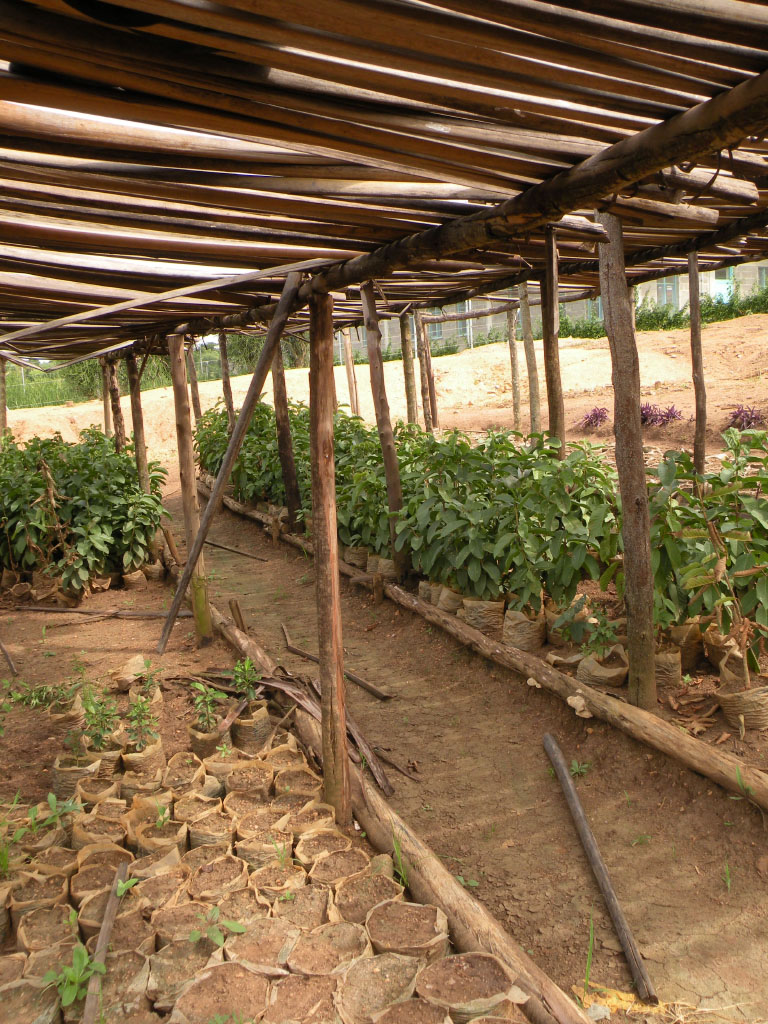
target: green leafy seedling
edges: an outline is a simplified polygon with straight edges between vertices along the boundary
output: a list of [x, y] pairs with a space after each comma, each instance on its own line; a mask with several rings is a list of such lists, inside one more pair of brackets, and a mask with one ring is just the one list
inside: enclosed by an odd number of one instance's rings
[[203, 925], [202, 929], [193, 929], [189, 934], [189, 941], [194, 943], [199, 941], [204, 935], [219, 948], [223, 947], [225, 940], [225, 935], [223, 929], [235, 934], [243, 934], [247, 928], [239, 922], [226, 920], [219, 921], [219, 908], [214, 905], [206, 915], [202, 914], [196, 915]]
[[278, 901], [285, 902], [290, 902], [295, 900], [296, 895], [292, 890], [287, 890], [286, 892], [278, 896]]
[[90, 979], [95, 974], [104, 975], [106, 970], [105, 965], [92, 959], [83, 943], [78, 943], [73, 949], [71, 965], [66, 965], [58, 972], [52, 969], [47, 972], [43, 979], [44, 983], [55, 985], [59, 993], [62, 1007], [65, 1008], [85, 997]]
[[403, 858], [401, 845], [395, 833], [393, 825], [392, 837], [393, 845], [393, 859], [396, 878], [406, 889], [408, 885], [407, 870]]
[[170, 807], [156, 803], [157, 812], [157, 816], [155, 824], [157, 828], [161, 828], [170, 822]]
[[471, 878], [466, 878], [461, 875], [455, 875], [456, 879], [463, 887], [467, 888], [471, 888], [478, 887], [480, 883], [476, 880]]
[[122, 899], [125, 894], [139, 882], [139, 878], [133, 878], [121, 881], [118, 881], [116, 891], [118, 899]]
[[649, 843], [651, 838], [649, 834], [642, 834], [631, 840], [631, 846], [645, 845]]
[[581, 763], [577, 759], [573, 759], [569, 767], [569, 771], [572, 777], [577, 777], [585, 776], [592, 766], [592, 762], [585, 762]]

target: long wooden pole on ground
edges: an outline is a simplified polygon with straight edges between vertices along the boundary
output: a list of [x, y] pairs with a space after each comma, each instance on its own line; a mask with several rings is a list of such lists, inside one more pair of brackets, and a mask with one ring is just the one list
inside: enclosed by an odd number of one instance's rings
[[195, 344], [194, 338], [187, 351], [186, 358], [186, 368], [191, 396], [192, 408], [196, 424], [198, 422], [202, 414], [197, 373], [196, 366], [194, 360], [194, 352]]
[[135, 458], [140, 486], [145, 493], [150, 493], [150, 482], [141, 398], [141, 393], [139, 371], [135, 354], [131, 352], [125, 359], [129, 388], [134, 439]]
[[629, 666], [629, 701], [645, 709], [654, 709], [657, 701], [654, 656], [653, 604], [654, 591], [650, 544], [650, 519], [640, 415], [640, 384], [639, 361], [625, 272], [621, 223], [614, 213], [599, 213], [598, 218], [608, 233], [610, 242], [599, 243], [600, 277], [605, 325], [610, 347], [614, 396], [614, 430], [616, 442], [615, 454], [623, 513], [622, 527]]
[[406, 397], [407, 419], [408, 423], [418, 424], [418, 407], [414, 368], [414, 353], [410, 314], [404, 311], [399, 317], [405, 392]]
[[428, 378], [427, 359], [425, 352], [426, 340], [426, 329], [419, 312], [415, 311], [414, 316], [417, 350], [419, 364], [422, 405], [426, 431], [432, 434], [433, 428]]
[[360, 416], [360, 409], [355, 367], [352, 351], [351, 342], [351, 332], [349, 328], [344, 328], [341, 333], [347, 378], [350, 409], [353, 416]]
[[279, 343], [276, 347], [272, 367], [273, 397], [275, 412], [278, 450], [284, 487], [289, 526], [293, 530], [297, 521], [297, 513], [301, 506], [301, 500], [294, 454], [290, 422], [286, 381], [281, 347]]
[[541, 411], [537, 362], [534, 343], [527, 283], [521, 283], [518, 287], [523, 338], [528, 380], [530, 419], [530, 433], [537, 434], [541, 432]]
[[[500, 958], [512, 972], [515, 984], [528, 998], [520, 1007], [533, 1024], [589, 1024], [589, 1018], [534, 962], [486, 909], [462, 886], [434, 853], [354, 766], [350, 766], [352, 805], [356, 819], [368, 836], [376, 849], [394, 854], [396, 842], [408, 879], [409, 890], [417, 901], [440, 906], [447, 915], [452, 942], [460, 952], [486, 951]], [[317, 751], [319, 740], [317, 724], [307, 712], [299, 709], [295, 717], [300, 736], [307, 746]]]
[[701, 329], [701, 317], [698, 255], [695, 251], [689, 255], [689, 299], [692, 376], [695, 399], [695, 426], [693, 455], [696, 472], [703, 475], [705, 469], [707, 412], [706, 389], [704, 374]]
[[118, 453], [124, 449], [126, 441], [125, 425], [120, 400], [120, 391], [116, 363], [112, 360], [107, 360], [107, 374], [108, 388], [111, 405], [115, 448]]
[[333, 405], [333, 343], [332, 296], [319, 294], [310, 301], [310, 408], [313, 522], [322, 717], [322, 746], [324, 770], [324, 800], [335, 809], [337, 823], [345, 828], [351, 821], [349, 766], [345, 699], [346, 695], [344, 675], [336, 510]]
[[99, 362], [101, 370], [104, 432], [107, 437], [113, 437], [113, 432], [111, 408], [109, 385], [109, 373], [107, 361], [105, 357], [100, 357]]
[[191, 579], [195, 562], [202, 552], [205, 540], [214, 517], [220, 506], [225, 488], [230, 478], [233, 466], [241, 447], [256, 405], [259, 400], [286, 322], [295, 305], [301, 280], [300, 272], [292, 272], [287, 275], [282, 293], [268, 330], [266, 338], [234, 430], [232, 434], [208, 502], [201, 519], [199, 529], [188, 555], [187, 561], [171, 605], [157, 649], [160, 654], [164, 652], [176, 617]]
[[7, 429], [7, 378], [6, 374], [7, 364], [4, 357], [0, 356], [0, 439]]
[[402, 509], [403, 501], [399, 464], [395, 445], [385, 384], [384, 369], [381, 351], [381, 336], [376, 308], [373, 282], [364, 282], [361, 288], [361, 297], [365, 322], [372, 395], [385, 472], [388, 504], [390, 515], [390, 536], [392, 556], [397, 568], [399, 578], [403, 578], [407, 569], [407, 559], [404, 552], [396, 550], [396, 514]]
[[516, 336], [517, 316], [517, 309], [509, 307], [506, 313], [507, 322], [508, 342], [510, 354], [513, 404], [513, 424], [516, 431], [521, 429], [521, 404], [519, 363]]
[[559, 458], [565, 459], [565, 444], [566, 437], [564, 404], [559, 357], [559, 307], [558, 284], [558, 256], [556, 240], [556, 229], [551, 225], [547, 225], [545, 232], [545, 272], [542, 284], [542, 322], [544, 359], [550, 434], [560, 440]]
[[222, 331], [218, 336], [223, 398], [227, 414], [229, 434], [231, 435], [235, 425], [235, 415], [228, 357], [227, 336], [226, 332]]
[[204, 561], [201, 551], [193, 561], [189, 553], [200, 530], [199, 508], [196, 489], [193, 438], [186, 374], [183, 335], [168, 335], [168, 342], [176, 421], [176, 428], [184, 524], [189, 566], [193, 569], [191, 577], [192, 605], [198, 641], [201, 645], [213, 640], [213, 630]]

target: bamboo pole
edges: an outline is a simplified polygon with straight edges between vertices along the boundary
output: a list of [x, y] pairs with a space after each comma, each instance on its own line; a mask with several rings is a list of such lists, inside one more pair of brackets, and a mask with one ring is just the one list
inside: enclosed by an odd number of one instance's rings
[[695, 426], [693, 455], [696, 472], [703, 476], [705, 469], [707, 409], [706, 394], [703, 360], [701, 330], [700, 287], [699, 281], [698, 254], [694, 252], [688, 256], [689, 274], [689, 298], [692, 375], [695, 398]]
[[354, 416], [360, 416], [360, 409], [355, 367], [352, 353], [351, 342], [351, 332], [349, 328], [346, 328], [341, 331], [342, 338], [346, 371], [347, 376], [350, 410]]
[[234, 429], [235, 423], [235, 415], [233, 397], [230, 376], [227, 345], [227, 332], [221, 331], [218, 338], [222, 380], [222, 388], [225, 407], [227, 412], [228, 426], [230, 436]]
[[184, 524], [189, 566], [193, 571], [191, 578], [192, 604], [197, 635], [199, 645], [205, 645], [213, 640], [213, 632], [204, 559], [201, 551], [193, 562], [189, 553], [200, 530], [200, 520], [195, 478], [195, 466], [192, 429], [185, 368], [184, 335], [168, 335], [168, 343], [176, 419], [176, 428]]
[[508, 307], [506, 312], [509, 350], [511, 363], [511, 375], [513, 399], [513, 424], [516, 431], [521, 429], [521, 406], [520, 385], [519, 364], [516, 340], [517, 308]]
[[399, 464], [395, 445], [385, 384], [384, 371], [381, 349], [381, 336], [376, 308], [373, 282], [364, 282], [361, 288], [361, 297], [365, 323], [372, 395], [384, 466], [388, 501], [390, 537], [392, 556], [398, 572], [398, 577], [402, 579], [407, 571], [407, 558], [405, 552], [396, 550], [396, 517], [402, 508], [403, 500]]
[[197, 373], [194, 358], [194, 352], [195, 340], [194, 337], [186, 354], [186, 366], [191, 396], [192, 406], [196, 425], [202, 414]]
[[5, 358], [0, 355], [0, 440], [7, 429], [8, 424], [7, 419], [7, 379], [6, 374], [7, 364]]
[[125, 359], [129, 388], [134, 439], [135, 458], [140, 486], [145, 493], [150, 493], [150, 482], [141, 398], [141, 393], [139, 371], [135, 354], [131, 352]]
[[294, 530], [297, 520], [297, 512], [302, 507], [294, 455], [290, 423], [286, 381], [281, 347], [278, 343], [275, 351], [272, 366], [273, 398], [275, 411], [278, 450], [284, 487], [289, 527]]
[[125, 425], [120, 400], [119, 384], [116, 363], [112, 360], [107, 360], [107, 372], [108, 388], [111, 405], [115, 448], [118, 453], [124, 449], [126, 441]]
[[523, 337], [528, 379], [530, 420], [530, 433], [537, 434], [541, 432], [541, 411], [537, 362], [533, 336], [527, 283], [524, 282], [518, 285], [518, 289]]
[[433, 427], [428, 377], [427, 358], [425, 351], [426, 345], [426, 328], [422, 321], [420, 312], [416, 310], [414, 315], [417, 349], [419, 363], [422, 406], [425, 423], [425, 430], [433, 434]]
[[610, 242], [599, 244], [600, 278], [605, 324], [611, 353], [616, 447], [616, 461], [623, 512], [622, 527], [629, 666], [629, 701], [648, 710], [656, 707], [653, 613], [654, 588], [650, 544], [650, 519], [640, 415], [640, 384], [639, 361], [625, 272], [621, 223], [614, 213], [599, 213], [598, 218], [609, 234]]
[[99, 362], [101, 370], [104, 432], [107, 437], [112, 437], [113, 433], [109, 385], [109, 381], [107, 361], [104, 357], [100, 357]]
[[437, 429], [439, 425], [437, 402], [431, 349], [428, 331], [426, 325], [422, 324], [424, 353], [426, 368], [429, 400], [432, 428]]
[[558, 256], [556, 240], [556, 229], [551, 225], [547, 225], [545, 232], [545, 272], [542, 284], [542, 318], [544, 361], [549, 419], [549, 433], [560, 440], [559, 458], [564, 459], [566, 454], [565, 443], [566, 439], [564, 403], [559, 358], [559, 306], [558, 283]]
[[418, 408], [414, 368], [414, 355], [410, 316], [408, 312], [404, 312], [399, 316], [401, 344], [407, 413], [407, 422], [418, 424]]
[[296, 303], [302, 274], [294, 271], [289, 273], [269, 327], [265, 341], [235, 427], [231, 437], [193, 544], [188, 550], [188, 558], [171, 605], [157, 648], [159, 654], [164, 653], [173, 624], [191, 580], [195, 561], [201, 554], [212, 521], [221, 504], [222, 497], [251, 420], [254, 408], [259, 400], [286, 322]]
[[332, 298], [328, 294], [315, 296], [310, 302], [310, 407], [313, 521], [322, 719], [322, 745], [324, 769], [324, 800], [335, 808], [337, 824], [344, 827], [351, 823], [349, 765], [348, 754], [338, 552], [333, 434], [333, 343]]

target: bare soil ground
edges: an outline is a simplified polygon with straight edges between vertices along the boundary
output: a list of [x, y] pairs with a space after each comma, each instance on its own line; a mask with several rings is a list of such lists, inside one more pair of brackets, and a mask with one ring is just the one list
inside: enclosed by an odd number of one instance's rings
[[[591, 914], [596, 932], [592, 981], [626, 990], [632, 988], [627, 968], [540, 742], [545, 731], [555, 732], [567, 758], [589, 766], [576, 784], [661, 999], [688, 1005], [678, 1020], [768, 1022], [768, 980], [764, 968], [768, 945], [766, 826], [760, 811], [600, 722], [579, 720], [556, 698], [487, 663], [429, 625], [387, 603], [375, 607], [368, 596], [343, 581], [344, 640], [350, 667], [397, 696], [385, 705], [349, 684], [349, 705], [371, 742], [418, 769], [418, 783], [392, 772], [394, 806], [564, 989], [583, 985]], [[255, 551], [269, 559], [260, 564], [211, 548], [206, 553], [216, 603], [236, 595], [258, 639], [273, 653], [282, 652], [281, 622], [288, 626], [296, 643], [317, 650], [313, 564], [289, 548], [273, 548], [256, 525], [222, 512], [211, 538]], [[76, 658], [97, 678], [135, 653], [151, 654], [159, 628], [154, 624], [112, 620], [42, 629], [46, 616], [2, 611], [2, 634], [26, 681], [34, 683], [72, 675]], [[768, 383], [763, 378], [768, 317], [756, 316], [706, 328], [704, 338], [711, 415], [710, 446], [715, 452], [726, 412], [740, 401], [768, 408]], [[498, 345], [435, 360], [442, 425], [474, 430], [512, 425], [507, 347]], [[685, 419], [647, 439], [656, 447], [691, 443], [693, 429], [687, 331], [640, 335], [642, 380], [649, 400], [681, 407]], [[26, 715], [12, 722], [0, 752], [0, 794], [22, 789], [24, 799], [44, 794], [59, 740], [39, 733]], [[561, 354], [569, 425], [594, 405], [612, 406], [607, 341], [564, 341]], [[100, 402], [77, 407], [11, 413], [11, 427], [21, 436], [58, 430], [73, 440], [81, 426], [100, 421]], [[171, 466], [175, 446], [172, 399], [167, 391], [144, 393], [150, 452]], [[160, 667], [232, 664], [232, 655], [221, 645], [197, 653], [187, 620], [177, 626]], [[168, 592], [154, 587], [149, 592], [93, 595], [88, 607], [112, 607], [117, 600], [149, 608], [166, 604]], [[165, 695], [165, 728], [183, 735], [182, 715], [189, 704], [182, 688]], [[400, 363], [387, 363], [386, 370], [393, 416], [404, 415]], [[166, 494], [177, 536], [181, 535], [178, 475], [172, 471]], [[307, 400], [307, 370], [288, 374], [290, 397]], [[743, 756], [765, 768], [764, 745], [748, 740]], [[220, 383], [201, 384], [204, 408], [219, 399]], [[364, 415], [372, 417], [363, 366], [357, 368]], [[307, 672], [307, 664], [281, 653], [287, 667]], [[340, 401], [347, 393], [343, 368], [336, 368]], [[235, 379], [236, 402], [248, 381]]]

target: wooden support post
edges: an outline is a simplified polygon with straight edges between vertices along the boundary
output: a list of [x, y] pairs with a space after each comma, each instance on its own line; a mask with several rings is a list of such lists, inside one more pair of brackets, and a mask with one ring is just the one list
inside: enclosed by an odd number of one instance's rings
[[437, 429], [439, 424], [434, 373], [432, 363], [430, 342], [427, 327], [423, 327], [424, 352], [427, 374], [429, 401], [431, 417], [431, 421], [433, 429]]
[[381, 337], [375, 299], [373, 283], [369, 281], [361, 286], [361, 297], [365, 321], [372, 395], [385, 472], [388, 504], [390, 515], [389, 521], [392, 557], [395, 562], [399, 578], [403, 578], [407, 570], [407, 559], [404, 551], [396, 551], [396, 515], [402, 509], [403, 501], [399, 464], [395, 445], [385, 384], [384, 369], [381, 351]]
[[300, 272], [291, 272], [286, 276], [285, 284], [267, 333], [266, 339], [221, 465], [200, 523], [199, 531], [187, 553], [188, 559], [178, 584], [157, 648], [159, 655], [164, 652], [175, 620], [191, 580], [196, 560], [201, 554], [212, 521], [221, 504], [226, 487], [252, 417], [253, 411], [260, 398], [268, 374], [285, 324], [296, 303], [301, 279]]
[[111, 406], [109, 386], [109, 371], [107, 361], [104, 357], [99, 357], [99, 363], [101, 368], [102, 382], [102, 391], [104, 432], [107, 437], [113, 437], [113, 432]]
[[285, 493], [289, 530], [295, 529], [297, 521], [297, 513], [301, 507], [301, 501], [294, 455], [290, 423], [286, 382], [281, 346], [277, 344], [272, 366], [273, 397], [275, 412], [278, 449]]
[[414, 356], [410, 314], [406, 312], [400, 315], [399, 319], [400, 325], [401, 345], [407, 412], [407, 423], [418, 423], [418, 407], [414, 368]]
[[0, 440], [7, 429], [7, 394], [6, 371], [7, 366], [5, 358], [0, 356]]
[[360, 416], [360, 409], [355, 367], [353, 359], [351, 344], [351, 332], [349, 328], [346, 328], [341, 331], [343, 346], [348, 386], [350, 410], [354, 416]]
[[141, 395], [139, 371], [135, 355], [132, 351], [125, 359], [129, 388], [134, 438], [135, 458], [140, 486], [145, 493], [150, 493], [150, 483], [141, 399]]
[[559, 458], [565, 459], [565, 416], [559, 358], [559, 301], [558, 278], [558, 254], [556, 242], [556, 228], [552, 225], [547, 225], [545, 232], [545, 271], [542, 283], [542, 317], [544, 360], [549, 418], [549, 433], [560, 440]]
[[705, 469], [707, 409], [701, 335], [701, 321], [698, 253], [694, 252], [689, 255], [689, 298], [692, 375], [695, 398], [695, 426], [693, 455], [696, 472], [702, 476]]
[[[184, 335], [168, 335], [169, 353], [176, 419], [176, 427], [184, 524], [188, 557], [200, 528], [200, 521], [195, 476], [195, 467], [192, 429], [185, 366]], [[197, 635], [199, 644], [203, 645], [213, 641], [213, 632], [204, 559], [201, 551], [193, 565], [194, 572], [191, 578], [192, 604]]]
[[202, 414], [197, 373], [194, 358], [194, 353], [195, 339], [193, 338], [186, 355], [186, 364], [193, 411], [196, 425]]
[[310, 407], [313, 519], [322, 716], [322, 745], [324, 776], [324, 800], [335, 808], [337, 823], [343, 828], [351, 823], [349, 764], [348, 760], [338, 555], [333, 434], [333, 342], [332, 297], [326, 294], [318, 294], [310, 300]]
[[235, 417], [234, 406], [229, 367], [227, 345], [227, 337], [226, 332], [221, 331], [218, 338], [222, 380], [222, 388], [225, 406], [227, 413], [229, 434], [231, 435], [235, 425]]
[[516, 431], [521, 430], [521, 406], [520, 383], [518, 353], [516, 342], [517, 309], [509, 308], [506, 314], [507, 319], [508, 341], [510, 354], [513, 407], [513, 424]]
[[427, 357], [425, 352], [426, 344], [426, 329], [418, 309], [414, 314], [417, 348], [419, 362], [422, 399], [422, 405], [425, 423], [425, 431], [433, 433], [427, 362]]
[[520, 303], [520, 309], [524, 349], [526, 361], [528, 380], [530, 419], [530, 433], [537, 434], [541, 432], [541, 414], [538, 372], [533, 336], [527, 283], [523, 282], [518, 287], [518, 295]]
[[654, 656], [653, 609], [654, 592], [650, 545], [650, 521], [640, 416], [640, 381], [638, 353], [631, 318], [629, 291], [626, 281], [621, 223], [616, 214], [598, 213], [598, 220], [606, 228], [610, 241], [599, 245], [600, 281], [606, 330], [610, 346], [614, 395], [614, 429], [616, 441], [616, 461], [623, 512], [622, 535], [623, 539], [629, 668], [629, 701], [647, 710], [656, 708], [656, 690]]
[[107, 373], [108, 389], [110, 398], [114, 431], [114, 438], [115, 448], [118, 453], [124, 449], [126, 441], [125, 427], [120, 400], [119, 384], [116, 363], [112, 360], [107, 360]]

